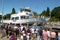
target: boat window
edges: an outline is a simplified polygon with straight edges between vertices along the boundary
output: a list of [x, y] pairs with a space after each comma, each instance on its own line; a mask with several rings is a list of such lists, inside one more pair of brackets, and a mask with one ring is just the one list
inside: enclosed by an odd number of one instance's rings
[[26, 16], [26, 19], [29, 19], [29, 16]]
[[29, 9], [22, 9], [20, 10], [21, 12], [24, 11], [31, 12], [31, 10]]
[[16, 17], [15, 20], [19, 20], [19, 17]]
[[13, 18], [10, 19], [13, 20], [14, 20], [14, 16]]
[[25, 11], [30, 12], [32, 11], [28, 9], [24, 9], [26, 10]]
[[21, 16], [21, 19], [25, 19], [25, 16]]
[[21, 16], [21, 19], [29, 19], [29, 16]]
[[34, 16], [31, 14], [29, 14], [29, 16]]

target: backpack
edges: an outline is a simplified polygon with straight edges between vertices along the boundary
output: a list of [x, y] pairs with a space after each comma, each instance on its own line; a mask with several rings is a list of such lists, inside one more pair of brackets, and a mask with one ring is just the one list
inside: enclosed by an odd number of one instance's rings
[[39, 35], [42, 36], [42, 30], [38, 30]]

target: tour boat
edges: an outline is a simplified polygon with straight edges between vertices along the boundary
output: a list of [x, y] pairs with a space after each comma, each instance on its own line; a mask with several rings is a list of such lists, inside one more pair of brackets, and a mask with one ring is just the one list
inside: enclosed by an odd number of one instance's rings
[[12, 14], [10, 18], [10, 20], [3, 20], [3, 23], [6, 23], [11, 24], [9, 23], [14, 24], [18, 24], [23, 25], [27, 25], [39, 22], [39, 21], [42, 22], [44, 22], [39, 18], [35, 18], [33, 13], [30, 8], [26, 7], [25, 8], [21, 8], [19, 12], [15, 14]]

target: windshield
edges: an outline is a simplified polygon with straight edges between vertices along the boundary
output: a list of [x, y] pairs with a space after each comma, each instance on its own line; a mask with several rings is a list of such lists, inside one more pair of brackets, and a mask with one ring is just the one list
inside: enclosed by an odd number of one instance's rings
[[15, 17], [15, 20], [19, 20], [19, 17]]
[[12, 17], [11, 20], [19, 20], [19, 17]]

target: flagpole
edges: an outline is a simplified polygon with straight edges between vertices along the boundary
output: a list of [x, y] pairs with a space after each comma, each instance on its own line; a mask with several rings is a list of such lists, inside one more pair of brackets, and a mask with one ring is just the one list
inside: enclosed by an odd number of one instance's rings
[[3, 24], [3, 11], [4, 9], [3, 4], [3, 0], [2, 1], [2, 26]]

